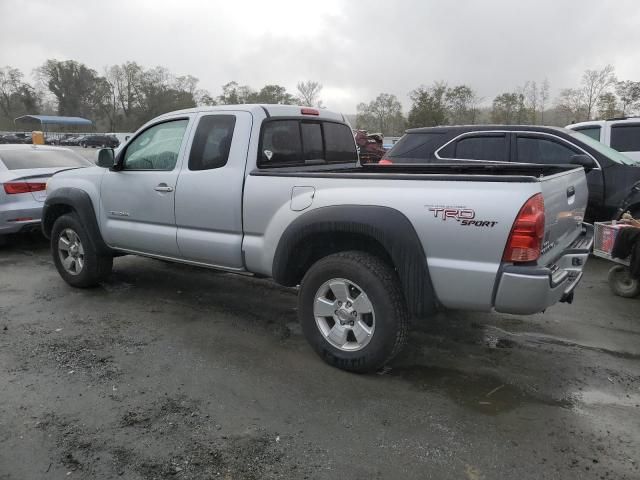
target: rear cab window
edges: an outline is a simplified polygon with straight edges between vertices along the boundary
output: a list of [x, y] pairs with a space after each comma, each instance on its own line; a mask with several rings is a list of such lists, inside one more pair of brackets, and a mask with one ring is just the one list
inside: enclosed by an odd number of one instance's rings
[[640, 123], [636, 124], [620, 124], [611, 126], [610, 147], [621, 152], [633, 152], [640, 151]]
[[280, 119], [276, 118], [264, 121], [262, 128], [258, 158], [258, 168], [265, 168], [319, 164], [356, 162], [358, 158], [353, 134], [349, 126], [341, 123], [322, 120], [292, 119]]

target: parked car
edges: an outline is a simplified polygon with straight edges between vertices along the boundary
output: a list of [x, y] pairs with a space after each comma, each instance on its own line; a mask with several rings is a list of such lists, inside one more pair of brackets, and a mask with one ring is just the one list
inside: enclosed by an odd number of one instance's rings
[[112, 136], [102, 135], [89, 135], [80, 140], [80, 145], [85, 148], [90, 147], [94, 148], [99, 147], [103, 147], [116, 148], [120, 143], [117, 138]]
[[571, 301], [593, 242], [593, 227], [582, 223], [588, 195], [584, 169], [574, 166], [461, 163], [457, 165], [360, 166], [352, 131], [342, 115], [325, 110], [281, 105], [243, 105], [198, 108], [165, 114], [147, 123], [114, 155], [112, 148], [99, 151], [97, 167], [58, 173], [49, 181], [42, 230], [51, 240], [53, 260], [61, 277], [73, 287], [91, 287], [110, 275], [114, 255], [134, 254], [232, 272], [273, 278], [280, 285], [299, 288], [298, 311], [304, 335], [321, 357], [332, 365], [351, 371], [374, 371], [399, 352], [406, 341], [409, 317], [427, 317], [439, 307], [525, 314], [540, 312], [559, 301]]
[[461, 159], [500, 162], [534, 163], [558, 165], [574, 163], [585, 166], [589, 188], [589, 206], [587, 212], [587, 220], [594, 221], [617, 219], [627, 210], [631, 210], [636, 217], [640, 215], [640, 163], [582, 133], [558, 127], [502, 125], [469, 125], [410, 129], [383, 158], [384, 163], [438, 163]]
[[591, 137], [618, 151], [640, 163], [640, 117], [623, 117], [606, 120], [582, 122], [569, 125], [566, 128], [576, 131]]
[[79, 146], [86, 136], [87, 135], [78, 135], [70, 137], [63, 142], [63, 145], [68, 146]]
[[0, 138], [0, 143], [3, 144], [22, 144], [26, 143], [26, 141], [25, 137], [20, 137], [14, 134], [8, 134], [1, 137]]
[[43, 203], [46, 197], [46, 183], [54, 173], [67, 169], [92, 166], [93, 164], [69, 149], [57, 147], [28, 145], [5, 145], [0, 145], [0, 243], [4, 243], [8, 234], [39, 228]]

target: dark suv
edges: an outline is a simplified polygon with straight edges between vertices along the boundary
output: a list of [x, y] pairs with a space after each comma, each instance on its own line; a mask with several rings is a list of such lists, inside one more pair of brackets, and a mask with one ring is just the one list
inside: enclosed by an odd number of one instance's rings
[[499, 125], [471, 125], [467, 126], [434, 127], [410, 129], [382, 159], [381, 163], [449, 163], [452, 159], [545, 164], [579, 164], [585, 166], [589, 188], [589, 205], [586, 215], [590, 221], [608, 220], [619, 217], [625, 210], [630, 210], [636, 219], [640, 216], [640, 164], [592, 138], [574, 131], [558, 127]]
[[104, 135], [90, 135], [83, 138], [80, 144], [81, 146], [86, 148], [89, 147], [116, 148], [120, 144], [116, 137], [112, 136]]

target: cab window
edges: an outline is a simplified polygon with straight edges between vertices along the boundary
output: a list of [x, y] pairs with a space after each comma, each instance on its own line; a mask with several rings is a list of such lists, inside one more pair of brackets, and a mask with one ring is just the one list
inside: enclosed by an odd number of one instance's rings
[[611, 130], [610, 146], [616, 150], [622, 152], [633, 152], [640, 151], [640, 124], [621, 124], [619, 125], [612, 125]]
[[235, 115], [209, 115], [201, 118], [196, 131], [190, 153], [188, 166], [189, 170], [205, 170], [219, 168], [225, 166], [228, 160], [236, 119]]
[[171, 170], [175, 168], [188, 123], [188, 119], [180, 119], [157, 124], [149, 128], [136, 137], [128, 146], [124, 154], [123, 170]]
[[576, 131], [588, 136], [596, 140], [600, 141], [601, 129], [601, 127], [596, 125], [597, 126], [579, 127], [574, 129], [574, 131]]

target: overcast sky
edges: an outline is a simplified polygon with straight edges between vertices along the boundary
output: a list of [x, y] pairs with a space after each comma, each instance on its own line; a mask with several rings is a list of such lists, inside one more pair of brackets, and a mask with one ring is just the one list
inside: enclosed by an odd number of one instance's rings
[[495, 94], [511, 90], [529, 80], [549, 79], [553, 91], [577, 84], [584, 69], [614, 64], [618, 78], [640, 80], [640, 2], [636, 0], [509, 0], [456, 1], [398, 0], [322, 0], [316, 1], [294, 0], [233, 1], [149, 0], [70, 1], [66, 0], [0, 0], [0, 65], [16, 66], [28, 74], [48, 58], [80, 60], [101, 73], [105, 66], [133, 60], [147, 67], [162, 65], [179, 75], [191, 74], [200, 79], [200, 86], [217, 95], [221, 85], [231, 80], [258, 88], [267, 83], [283, 84], [293, 92], [298, 80], [315, 79], [324, 85], [322, 97], [327, 107], [352, 114], [359, 102], [372, 100], [379, 92], [395, 93], [408, 108], [408, 92], [418, 86], [442, 79], [450, 84], [469, 83], [488, 104]]

